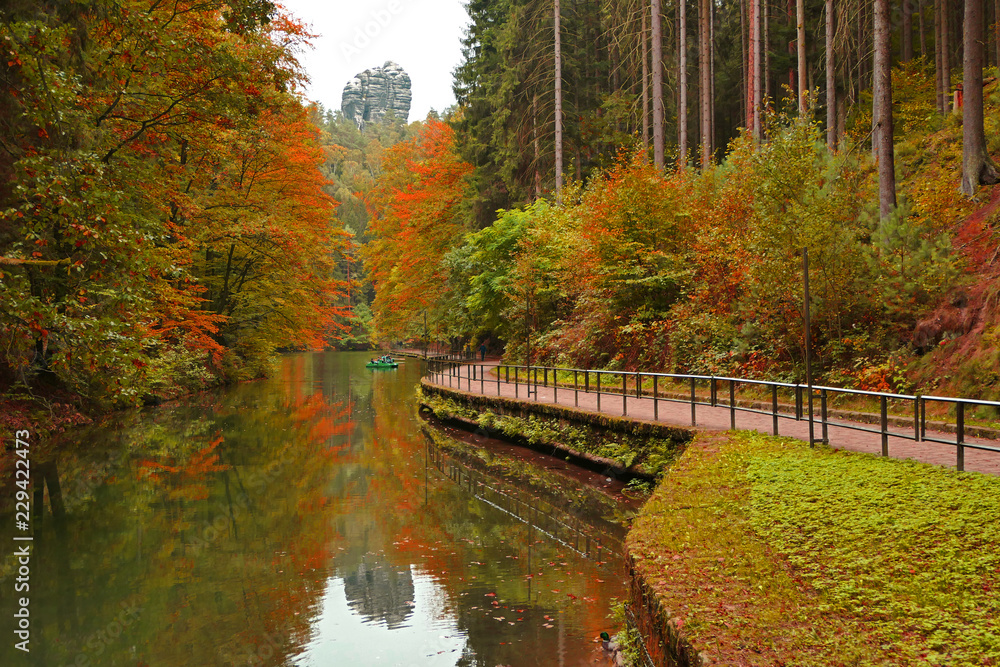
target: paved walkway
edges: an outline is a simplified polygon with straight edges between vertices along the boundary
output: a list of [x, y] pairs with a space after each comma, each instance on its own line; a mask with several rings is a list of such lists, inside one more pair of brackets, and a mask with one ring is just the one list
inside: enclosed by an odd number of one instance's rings
[[[624, 402], [621, 394], [587, 392], [570, 388], [536, 387], [531, 385], [532, 395], [528, 396], [528, 386], [523, 383], [505, 382], [489, 372], [498, 362], [486, 360], [485, 365], [487, 375], [484, 380], [477, 360], [474, 380], [469, 365], [457, 367], [454, 375], [443, 375], [433, 379], [440, 386], [476, 393], [558, 404], [594, 412], [618, 415], [625, 413], [632, 418], [665, 423], [683, 427], [692, 427], [691, 403], [670, 401], [661, 398], [656, 401], [651, 397], [628, 396]], [[913, 436], [913, 429], [890, 427], [889, 455], [895, 458], [916, 460], [956, 468], [957, 445], [923, 441], [917, 442], [892, 435], [892, 431]], [[829, 423], [828, 430], [829, 443], [833, 448], [880, 454], [882, 449], [881, 434], [856, 430]], [[964, 470], [1000, 475], [1000, 453], [976, 449], [968, 445], [981, 445], [998, 448], [1000, 443], [980, 438], [966, 438], [964, 453]], [[731, 412], [729, 408], [697, 405], [695, 409], [695, 425], [701, 429], [726, 430], [731, 427]], [[773, 422], [771, 414], [759, 414], [736, 410], [736, 428], [773, 434]], [[798, 421], [787, 415], [779, 417], [779, 434], [808, 441], [809, 433], [808, 417]], [[926, 437], [955, 441], [955, 434], [927, 430]], [[817, 406], [814, 415], [814, 436], [817, 441], [822, 438]], [[878, 429], [877, 425], [839, 421], [859, 428]]]

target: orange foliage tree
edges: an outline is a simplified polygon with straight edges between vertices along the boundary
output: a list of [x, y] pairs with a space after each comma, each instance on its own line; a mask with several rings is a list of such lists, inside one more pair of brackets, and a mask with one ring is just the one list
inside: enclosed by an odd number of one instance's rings
[[438, 120], [428, 120], [415, 136], [386, 150], [383, 161], [383, 173], [366, 200], [370, 212], [369, 233], [372, 239], [362, 252], [376, 291], [373, 309], [377, 331], [382, 337], [395, 338], [418, 333], [417, 323], [422, 323], [422, 314], [427, 311], [432, 322], [441, 318], [447, 292], [447, 270], [441, 262], [448, 251], [463, 241], [464, 228], [457, 214], [467, 178], [473, 167], [459, 158], [455, 150], [453, 129]]

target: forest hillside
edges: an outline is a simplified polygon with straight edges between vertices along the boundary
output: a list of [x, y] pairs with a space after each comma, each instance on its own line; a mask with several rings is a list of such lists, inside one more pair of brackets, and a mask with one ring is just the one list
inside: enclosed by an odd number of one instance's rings
[[875, 390], [938, 392], [1000, 399], [997, 294], [998, 171], [1000, 124], [995, 8], [978, 1], [957, 5], [806, 3], [804, 33], [784, 6], [753, 0], [705, 7], [668, 3], [471, 2], [465, 61], [455, 72], [459, 104], [441, 121], [430, 119], [393, 148], [368, 196], [370, 242], [361, 251], [374, 291], [372, 331], [381, 340], [481, 342], [513, 361], [575, 366], [666, 371], [799, 381], [804, 378], [803, 248], [810, 260], [811, 347], [821, 383]]

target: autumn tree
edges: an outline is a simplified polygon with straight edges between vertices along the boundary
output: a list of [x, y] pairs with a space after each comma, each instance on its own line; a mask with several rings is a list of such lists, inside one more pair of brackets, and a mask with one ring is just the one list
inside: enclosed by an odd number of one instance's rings
[[447, 295], [447, 274], [441, 260], [451, 248], [460, 242], [465, 229], [458, 217], [466, 179], [473, 168], [458, 156], [454, 143], [454, 131], [442, 122], [429, 119], [413, 138], [387, 149], [384, 161], [384, 170], [368, 198], [371, 240], [361, 253], [377, 292], [373, 307], [376, 328], [380, 336], [391, 339], [413, 333], [425, 310], [429, 311], [434, 322], [441, 314], [438, 310]]
[[[104, 3], [68, 6], [51, 12], [14, 6], [0, 25], [2, 60], [3, 147], [0, 170], [12, 176], [11, 185], [0, 186], [1, 327], [5, 371], [29, 383], [41, 376], [94, 402], [137, 401], [155, 381], [191, 365], [209, 371], [219, 380], [234, 379], [220, 363], [229, 352], [236, 367], [251, 358], [259, 370], [275, 345], [315, 344], [315, 335], [299, 336], [301, 324], [318, 325], [324, 318], [298, 317], [295, 310], [327, 301], [328, 293], [302, 298], [294, 281], [319, 277], [318, 292], [330, 288], [325, 260], [338, 226], [318, 172], [318, 152], [296, 93], [301, 77], [292, 53], [305, 32], [268, 2], [184, 3], [169, 5], [130, 0], [111, 9]], [[225, 306], [213, 306], [212, 281], [199, 267], [228, 255], [236, 229], [254, 229], [257, 237], [291, 239], [307, 227], [314, 231], [298, 250], [278, 243], [268, 251], [298, 251], [301, 265], [275, 255], [272, 261], [287, 268], [285, 279], [258, 293], [257, 312], [227, 337], [221, 328], [230, 318], [231, 289]], [[241, 171], [243, 138], [257, 137], [256, 149], [280, 159], [302, 150], [296, 191], [268, 187], [258, 171]], [[285, 308], [275, 307], [283, 289], [292, 299]], [[272, 329], [264, 310], [285, 322]], [[293, 266], [316, 268], [296, 275]], [[271, 161], [272, 175], [285, 172]], [[278, 140], [273, 132], [290, 129]]]

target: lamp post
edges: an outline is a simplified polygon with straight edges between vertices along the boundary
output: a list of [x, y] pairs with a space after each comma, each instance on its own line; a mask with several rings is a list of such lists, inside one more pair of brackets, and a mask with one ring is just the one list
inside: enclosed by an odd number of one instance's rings
[[803, 257], [803, 272], [804, 300], [803, 307], [806, 378], [808, 401], [809, 439], [810, 446], [814, 446], [813, 394], [811, 360], [810, 312], [809, 267], [808, 248], [804, 247], [802, 251]]
[[530, 358], [531, 350], [530, 333], [531, 329], [530, 324], [530, 293], [526, 288], [526, 308], [525, 312], [526, 316], [525, 320], [526, 336], [526, 369], [527, 395], [532, 395], [531, 382], [530, 366], [531, 356]]

